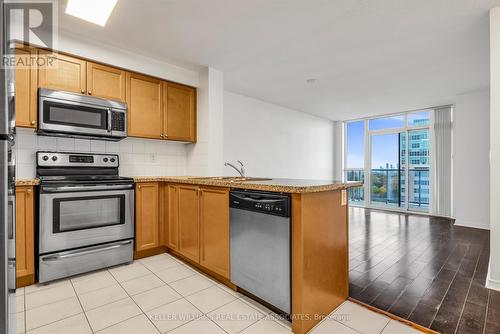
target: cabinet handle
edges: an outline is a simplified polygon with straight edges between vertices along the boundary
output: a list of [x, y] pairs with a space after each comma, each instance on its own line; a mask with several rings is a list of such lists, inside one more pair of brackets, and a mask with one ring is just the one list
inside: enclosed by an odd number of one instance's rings
[[81, 91], [82, 94], [85, 94], [85, 90], [83, 88]]
[[32, 191], [31, 188], [29, 189], [27, 189], [27, 193], [30, 194], [31, 194]]
[[163, 132], [160, 136], [162, 137], [160, 138], [164, 138]]
[[88, 91], [88, 95], [92, 95], [92, 91]]
[[31, 125], [35, 125], [36, 123], [33, 119], [31, 122]]
[[141, 185], [138, 185], [138, 189], [140, 190], [141, 189]]

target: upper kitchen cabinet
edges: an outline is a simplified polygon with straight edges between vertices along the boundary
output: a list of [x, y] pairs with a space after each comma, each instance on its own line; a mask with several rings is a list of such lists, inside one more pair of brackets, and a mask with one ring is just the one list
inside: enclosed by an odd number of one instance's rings
[[161, 101], [162, 89], [160, 80], [150, 77], [134, 73], [127, 73], [126, 84], [127, 88], [126, 99], [128, 106], [128, 134], [129, 136], [159, 139], [163, 138], [162, 125], [162, 114]]
[[87, 94], [107, 99], [121, 101], [125, 101], [126, 97], [126, 71], [112, 67], [91, 62], [87, 62]]
[[38, 68], [38, 87], [77, 93], [86, 94], [86, 61], [81, 59], [60, 54], [53, 53], [49, 55], [53, 58], [52, 66], [46, 66]]
[[191, 142], [196, 142], [196, 91], [194, 88], [167, 82], [163, 82], [163, 86], [164, 130], [164, 135], [167, 139], [172, 140]]
[[37, 124], [37, 71], [36, 62], [31, 61], [32, 59], [36, 59], [38, 49], [20, 46], [21, 47], [16, 48], [16, 63], [24, 65], [16, 67], [15, 74], [16, 79], [15, 83], [16, 97], [15, 101], [16, 119], [16, 126], [23, 127], [29, 127], [36, 128]]

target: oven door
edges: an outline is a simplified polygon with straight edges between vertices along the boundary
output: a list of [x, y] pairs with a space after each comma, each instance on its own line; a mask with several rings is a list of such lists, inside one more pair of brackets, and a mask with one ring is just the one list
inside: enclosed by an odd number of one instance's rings
[[40, 187], [39, 214], [39, 253], [43, 254], [86, 246], [121, 240], [129, 239], [134, 237], [134, 199], [133, 184], [106, 186], [101, 185], [91, 186], [68, 186], [56, 187], [44, 186]]
[[43, 132], [57, 132], [84, 135], [91, 135], [108, 137], [112, 135], [111, 130], [111, 109], [106, 107], [98, 106], [76, 101], [64, 100], [47, 97], [41, 97], [39, 103], [39, 129]]

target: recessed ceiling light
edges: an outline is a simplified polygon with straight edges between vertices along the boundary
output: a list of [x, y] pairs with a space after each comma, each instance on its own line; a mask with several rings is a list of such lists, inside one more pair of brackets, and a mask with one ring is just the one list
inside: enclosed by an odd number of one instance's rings
[[118, 0], [68, 0], [66, 10], [66, 14], [74, 16], [101, 26], [105, 26], [106, 23]]
[[306, 83], [311, 84], [313, 84], [318, 80], [314, 78], [309, 78], [311, 79], [307, 79], [306, 82]]

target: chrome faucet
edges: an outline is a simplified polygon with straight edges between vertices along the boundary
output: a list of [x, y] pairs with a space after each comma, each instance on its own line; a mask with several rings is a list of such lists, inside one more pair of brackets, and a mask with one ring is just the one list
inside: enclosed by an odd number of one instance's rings
[[245, 175], [244, 164], [239, 160], [237, 160], [241, 167], [239, 168], [237, 167], [233, 164], [229, 162], [227, 162], [223, 165], [225, 166], [229, 166], [236, 170], [240, 175], [241, 177], [245, 177]]

